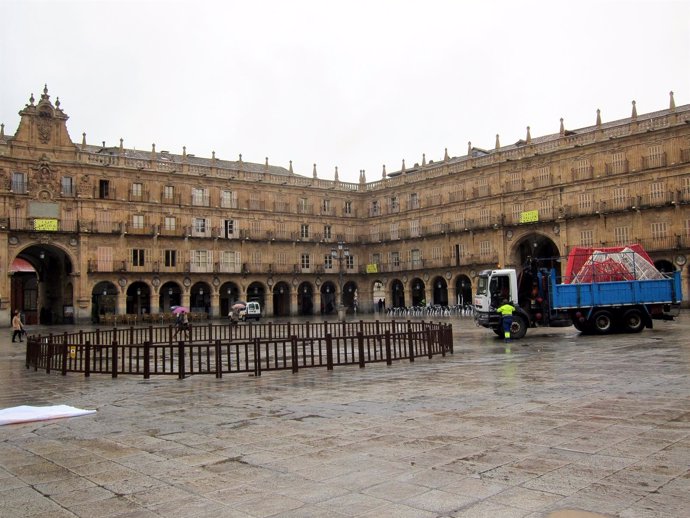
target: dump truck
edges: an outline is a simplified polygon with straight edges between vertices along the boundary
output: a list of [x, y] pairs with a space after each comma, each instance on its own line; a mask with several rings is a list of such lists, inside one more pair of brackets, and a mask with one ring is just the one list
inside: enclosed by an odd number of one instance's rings
[[[558, 278], [556, 265], [562, 262], [560, 258], [542, 260], [529, 258], [523, 269], [493, 269], [480, 271], [474, 303], [474, 315], [477, 325], [491, 329], [499, 336], [503, 336], [501, 317], [495, 310], [506, 300], [515, 307], [511, 329], [511, 338], [522, 339], [529, 328], [573, 326], [582, 333], [603, 335], [614, 332], [636, 333], [653, 326], [653, 320], [671, 320], [678, 315], [682, 299], [681, 272], [664, 273], [657, 270], [649, 257], [639, 245], [630, 246], [601, 249], [575, 248], [569, 255], [565, 276]], [[544, 263], [553, 265], [547, 268]]]

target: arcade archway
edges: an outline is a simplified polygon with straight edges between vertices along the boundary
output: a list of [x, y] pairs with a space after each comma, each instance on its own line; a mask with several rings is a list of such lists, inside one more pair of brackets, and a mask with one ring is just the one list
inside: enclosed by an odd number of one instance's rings
[[290, 285], [286, 282], [280, 282], [276, 283], [273, 289], [273, 316], [290, 316]]
[[16, 257], [12, 264], [11, 271], [11, 302], [12, 310], [19, 309], [24, 315], [25, 324], [49, 324], [72, 323], [74, 319], [74, 289], [71, 277], [73, 270], [73, 262], [67, 252], [58, 246], [51, 244], [36, 244], [23, 249]]
[[332, 282], [328, 281], [323, 283], [320, 288], [321, 298], [321, 306], [320, 310], [321, 314], [327, 315], [335, 313], [337, 309], [336, 294], [336, 287]]

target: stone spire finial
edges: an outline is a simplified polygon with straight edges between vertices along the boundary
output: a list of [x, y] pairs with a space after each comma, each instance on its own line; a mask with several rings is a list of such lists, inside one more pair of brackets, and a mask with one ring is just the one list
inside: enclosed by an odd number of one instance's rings
[[530, 126], [527, 126], [526, 131], [527, 129], [526, 138], [526, 142], [527, 144], [531, 144], [531, 139], [532, 141], [531, 135]]
[[338, 182], [339, 180], [338, 170], [338, 166], [335, 166], [334, 181]]
[[405, 159], [403, 159], [402, 162], [402, 163], [401, 171], [404, 175], [406, 171], [405, 163]]
[[386, 168], [385, 164], [383, 164], [382, 173], [382, 178], [385, 179], [387, 177]]
[[565, 132], [564, 123], [564, 119], [562, 118], [560, 118], [560, 127], [559, 132], [560, 136], [564, 136]]
[[449, 156], [447, 147], [446, 146], [444, 153], [444, 161], [448, 161], [450, 157]]
[[361, 174], [360, 183], [366, 183], [366, 176], [364, 168], [362, 171], [361, 169]]
[[34, 94], [32, 93], [29, 100], [30, 101], [30, 105], [33, 106], [35, 101]]
[[293, 164], [291, 159], [289, 162], [289, 172], [290, 174], [294, 174], [293, 168]]
[[470, 156], [472, 155], [472, 145], [471, 141], [468, 141], [467, 155]]
[[4, 139], [4, 123], [0, 123], [0, 139]]
[[599, 127], [600, 127], [602, 123], [601, 116], [601, 111], [602, 110], [598, 109], [596, 111], [596, 126]]
[[119, 149], [120, 153], [122, 154], [124, 150], [123, 143], [123, 138], [120, 138], [120, 142]]
[[186, 160], [187, 155], [186, 150], [186, 146], [183, 146], [183, 158], [185, 158]]
[[83, 132], [82, 137], [82, 148], [85, 148], [86, 144], [87, 146], [86, 138], [86, 134], [87, 133]]
[[59, 110], [60, 108], [60, 102], [59, 97], [56, 97], [55, 107]]
[[313, 165], [313, 178], [317, 178], [317, 166], [315, 162]]
[[216, 161], [216, 154], [214, 149], [212, 152], [212, 160], [215, 161]]
[[495, 145], [495, 149], [499, 149], [500, 147], [500, 141], [499, 134], [496, 134]]
[[423, 153], [422, 167], [425, 167], [426, 165], [426, 160], [425, 153]]
[[156, 148], [155, 143], [152, 143], [152, 154], [155, 154], [156, 152]]
[[673, 112], [676, 108], [674, 97], [674, 92], [672, 91], [669, 92], [670, 97], [669, 110]]
[[632, 102], [632, 112], [631, 116], [632, 120], [636, 120], [637, 119], [637, 115], [636, 102], [634, 99]]
[[265, 157], [265, 166], [268, 167], [269, 165], [269, 158], [267, 157]]

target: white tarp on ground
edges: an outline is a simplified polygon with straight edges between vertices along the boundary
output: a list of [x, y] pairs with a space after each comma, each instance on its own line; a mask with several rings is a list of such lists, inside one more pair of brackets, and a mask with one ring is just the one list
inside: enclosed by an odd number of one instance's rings
[[41, 407], [27, 406], [22, 406], [0, 409], [0, 426], [3, 425], [68, 417], [74, 417], [96, 413], [96, 410], [86, 410], [64, 405], [56, 405], [54, 406]]

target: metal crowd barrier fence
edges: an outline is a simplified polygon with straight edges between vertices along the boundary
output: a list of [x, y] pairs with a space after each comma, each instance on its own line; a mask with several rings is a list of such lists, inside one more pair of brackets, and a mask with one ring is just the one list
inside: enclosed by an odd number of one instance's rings
[[176, 376], [180, 379], [196, 374], [213, 374], [220, 379], [224, 374], [249, 373], [259, 377], [263, 371], [290, 370], [297, 372], [302, 368], [325, 367], [331, 371], [335, 366], [356, 365], [363, 369], [367, 363], [408, 360], [412, 363], [417, 357], [453, 354], [452, 325], [444, 323], [378, 320], [334, 323], [275, 323], [236, 325], [190, 325], [189, 330], [177, 332], [174, 327], [134, 327], [31, 336], [27, 340], [26, 367], [65, 375], [69, 372], [83, 373], [85, 377], [95, 374], [110, 374], [114, 379], [119, 375], [139, 375], [147, 379], [151, 376]]

